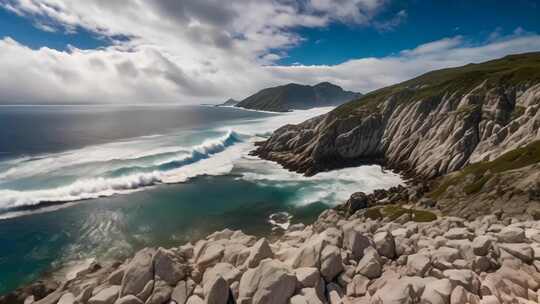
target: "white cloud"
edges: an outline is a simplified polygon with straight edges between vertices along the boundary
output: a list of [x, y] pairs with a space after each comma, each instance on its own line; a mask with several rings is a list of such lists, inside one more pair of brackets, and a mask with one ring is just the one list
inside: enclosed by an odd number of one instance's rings
[[[73, 31], [82, 28], [112, 39], [118, 35], [131, 38], [115, 41], [112, 47], [90, 50], [70, 49], [64, 52], [47, 48], [31, 49], [10, 38], [0, 39], [0, 79], [1, 103], [62, 103], [113, 102], [118, 103], [169, 102], [197, 103], [244, 97], [264, 87], [291, 81], [306, 83], [330, 81], [352, 90], [364, 92], [403, 80], [434, 68], [452, 66], [499, 57], [506, 54], [540, 49], [539, 37], [522, 29], [509, 36], [486, 42], [482, 45], [472, 46], [461, 36], [451, 37], [425, 44], [389, 57], [356, 59], [334, 66], [276, 66], [275, 62], [286, 55], [286, 50], [304, 40], [293, 30], [297, 27], [323, 27], [332, 22], [352, 23], [377, 27], [374, 17], [386, 5], [386, 0], [237, 0], [233, 1], [199, 0], [80, 1], [76, 0], [0, 0], [0, 5], [9, 10], [30, 19], [38, 26], [46, 26], [48, 30]], [[399, 25], [407, 15], [403, 12], [396, 15], [397, 20], [388, 20], [386, 29]]]

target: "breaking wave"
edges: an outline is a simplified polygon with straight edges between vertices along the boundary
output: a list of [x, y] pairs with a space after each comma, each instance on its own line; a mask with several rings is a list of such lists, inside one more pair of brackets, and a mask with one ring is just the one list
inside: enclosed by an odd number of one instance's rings
[[176, 158], [171, 158], [169, 152], [169, 160], [150, 166], [136, 166], [124, 167], [105, 172], [102, 176], [78, 179], [66, 185], [48, 189], [22, 190], [0, 190], [0, 210], [9, 210], [35, 206], [42, 203], [58, 203], [89, 199], [108, 196], [135, 191], [141, 188], [163, 183], [175, 183], [182, 182], [199, 175], [224, 174], [231, 170], [233, 155], [224, 155], [220, 157], [216, 154], [225, 153], [228, 148], [243, 142], [241, 135], [233, 131], [228, 131], [224, 136], [214, 139], [210, 139], [189, 149], [180, 149]]

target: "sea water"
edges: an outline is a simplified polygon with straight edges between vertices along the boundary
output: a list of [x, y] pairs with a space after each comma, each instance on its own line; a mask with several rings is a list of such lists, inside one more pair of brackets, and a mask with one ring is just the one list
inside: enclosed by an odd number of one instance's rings
[[0, 295], [73, 261], [95, 258], [103, 261], [123, 258], [146, 246], [176, 246], [225, 228], [240, 229], [255, 235], [266, 235], [272, 231], [271, 215], [284, 211], [293, 222], [310, 222], [323, 210], [346, 200], [351, 193], [389, 187], [401, 183], [399, 176], [375, 166], [348, 168], [306, 177], [283, 169], [277, 164], [249, 156], [255, 142], [269, 136], [273, 130], [287, 123], [298, 123], [332, 109], [322, 108], [278, 114], [244, 110], [230, 107], [190, 106], [14, 106], [0, 108]]

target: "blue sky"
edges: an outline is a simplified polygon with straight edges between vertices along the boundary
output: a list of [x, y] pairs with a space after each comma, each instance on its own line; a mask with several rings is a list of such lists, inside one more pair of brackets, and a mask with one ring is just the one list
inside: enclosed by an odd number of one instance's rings
[[540, 32], [540, 2], [528, 0], [498, 1], [479, 0], [471, 1], [460, 0], [452, 1], [420, 1], [401, 1], [390, 6], [377, 18], [382, 23], [401, 11], [405, 11], [407, 17], [392, 29], [383, 30], [368, 26], [336, 23], [324, 28], [303, 28], [298, 31], [305, 41], [297, 47], [287, 51], [287, 57], [282, 59], [279, 63], [286, 64], [299, 63], [309, 65], [316, 64], [337, 64], [350, 59], [368, 57], [380, 57], [395, 54], [402, 50], [413, 48], [420, 44], [450, 36], [463, 35], [472, 43], [481, 43], [495, 35], [507, 35], [519, 28], [529, 31]]
[[95, 0], [0, 0], [0, 67], [4, 72], [0, 77], [1, 103], [105, 103], [178, 102], [186, 103], [219, 102], [230, 97], [242, 98], [262, 88], [289, 82], [312, 84], [329, 80], [349, 90], [366, 92], [411, 78], [431, 70], [493, 59], [514, 53], [540, 51], [540, 5], [538, 1], [526, 0], [429, 1], [425, 0], [308, 0], [288, 1], [266, 0], [180, 0], [99, 1]]

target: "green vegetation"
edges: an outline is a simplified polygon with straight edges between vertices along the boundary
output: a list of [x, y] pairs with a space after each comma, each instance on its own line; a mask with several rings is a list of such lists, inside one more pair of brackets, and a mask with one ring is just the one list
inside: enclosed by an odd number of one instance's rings
[[395, 220], [401, 216], [408, 213], [411, 217], [414, 222], [429, 222], [434, 220], [438, 217], [434, 213], [427, 211], [423, 210], [411, 209], [404, 208], [398, 205], [389, 205], [382, 207], [374, 207], [367, 210], [364, 214], [364, 216], [373, 220], [381, 219], [387, 217], [392, 220]]
[[448, 93], [463, 95], [481, 84], [485, 81], [487, 87], [502, 86], [510, 86], [527, 83], [540, 83], [540, 52], [507, 56], [503, 58], [478, 64], [469, 64], [461, 67], [445, 69], [430, 72], [413, 79], [391, 86], [374, 91], [355, 100], [342, 105], [331, 112], [340, 118], [357, 112], [372, 113], [378, 111], [378, 106], [387, 99], [391, 97], [395, 98], [400, 102], [407, 102], [421, 100], [436, 100]]
[[504, 154], [492, 161], [481, 162], [469, 165], [460, 171], [448, 177], [444, 178], [439, 187], [430, 194], [432, 198], [436, 199], [442, 195], [451, 186], [461, 184], [467, 176], [472, 174], [475, 178], [474, 182], [464, 187], [465, 194], [473, 194], [479, 192], [487, 181], [495, 174], [511, 170], [517, 169], [540, 162], [540, 141], [536, 141], [525, 146], [508, 152]]

